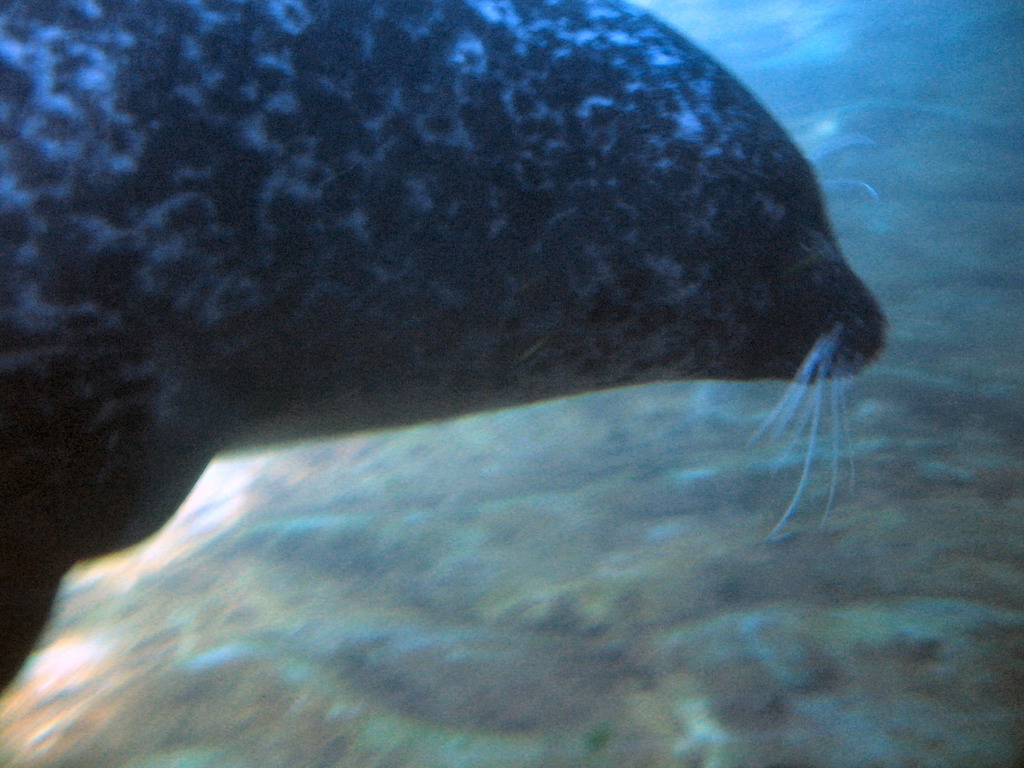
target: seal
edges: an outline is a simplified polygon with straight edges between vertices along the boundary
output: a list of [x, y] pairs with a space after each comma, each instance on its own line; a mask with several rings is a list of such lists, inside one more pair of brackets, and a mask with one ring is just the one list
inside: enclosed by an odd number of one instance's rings
[[878, 304], [838, 253], [811, 169], [784, 133], [749, 93], [709, 57], [653, 16], [615, 0], [9, 0], [0, 14], [0, 678], [10, 680], [35, 642], [63, 573], [75, 562], [141, 540], [171, 515], [211, 457], [229, 447], [402, 425], [598, 389], [660, 380], [790, 378], [819, 339], [828, 337], [829, 374], [853, 374], [877, 354], [885, 325]]

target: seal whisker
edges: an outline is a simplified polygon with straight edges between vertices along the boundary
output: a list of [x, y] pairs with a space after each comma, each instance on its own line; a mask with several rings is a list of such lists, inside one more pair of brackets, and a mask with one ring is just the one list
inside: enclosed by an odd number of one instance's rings
[[[800, 410], [806, 396], [814, 383], [827, 376], [835, 356], [842, 327], [840, 323], [818, 339], [806, 356], [790, 384], [777, 405], [765, 419], [748, 441], [748, 446], [756, 443], [769, 431], [775, 441], [794, 424], [793, 419]], [[806, 415], [799, 425], [797, 432], [801, 432], [806, 420]]]
[[[850, 147], [866, 146], [873, 147], [878, 145], [873, 139], [862, 134], [852, 133], [833, 137], [815, 149], [808, 151], [808, 159], [817, 166], [826, 158], [840, 151]], [[822, 180], [822, 187], [827, 190], [836, 190], [844, 188], [858, 188], [862, 190], [874, 201], [878, 201], [882, 198], [875, 188], [863, 180], [840, 177], [841, 178], [826, 178]]]
[[[774, 474], [786, 465], [795, 448], [809, 433], [810, 425], [814, 416], [815, 400], [813, 392], [815, 385], [805, 385], [804, 390], [804, 397], [797, 412], [798, 415], [792, 418], [789, 424], [777, 426], [773, 435], [773, 440], [780, 440], [783, 434], [788, 435], [785, 446], [774, 462]], [[811, 397], [806, 397], [807, 393], [811, 393]]]
[[807, 360], [803, 365], [789, 385], [780, 400], [754, 433], [748, 440], [748, 447], [752, 446], [760, 441], [769, 432], [772, 440], [777, 440], [793, 425], [796, 414], [805, 412], [801, 407], [804, 403], [809, 387], [803, 376]]
[[781, 540], [781, 532], [798, 507], [801, 500], [809, 479], [814, 457], [817, 449], [817, 442], [819, 430], [823, 382], [817, 382], [813, 388], [813, 398], [811, 402], [811, 421], [808, 435], [809, 439], [799, 482], [794, 494], [786, 510], [768, 536], [769, 541]]
[[823, 181], [822, 185], [825, 189], [856, 188], [862, 189], [874, 201], [880, 201], [881, 197], [877, 190], [865, 181], [857, 179], [841, 178], [831, 178]]
[[827, 383], [829, 390], [831, 443], [831, 459], [830, 463], [831, 475], [827, 500], [825, 510], [819, 523], [819, 528], [823, 528], [832, 510], [836, 493], [840, 471], [840, 459], [842, 444], [842, 424], [840, 412], [840, 402], [844, 395], [845, 386], [842, 379], [831, 378]]
[[855, 466], [853, 450], [852, 437], [848, 408], [848, 393], [852, 383], [852, 378], [848, 375], [835, 380], [834, 385], [840, 388], [838, 397], [839, 417], [839, 425], [842, 441], [842, 452], [846, 453], [849, 477], [848, 486], [848, 492], [852, 494], [855, 486]]
[[817, 147], [807, 152], [807, 157], [812, 163], [817, 165], [825, 158], [850, 147], [865, 146], [876, 147], [877, 143], [868, 136], [858, 133], [844, 133], [832, 137], [824, 141]]
[[840, 449], [845, 431], [841, 403], [845, 393], [844, 379], [849, 378], [837, 358], [843, 326], [837, 323], [828, 333], [822, 335], [811, 348], [779, 403], [765, 420], [748, 443], [753, 444], [769, 431], [775, 440], [788, 431], [792, 431], [792, 437], [783, 453], [779, 463], [783, 463], [801, 437], [806, 436], [808, 441], [798, 485], [785, 511], [767, 538], [771, 541], [782, 539], [782, 531], [796, 511], [807, 487], [817, 451], [826, 387], [829, 393], [829, 416], [832, 446], [831, 459], [831, 480], [822, 525], [832, 508], [838, 481]]
[[793, 423], [794, 416], [799, 411], [808, 391], [808, 386], [795, 378], [788, 386], [785, 392], [773, 410], [768, 415], [747, 442], [748, 447], [752, 446], [760, 441], [770, 431], [772, 440], [777, 440]]

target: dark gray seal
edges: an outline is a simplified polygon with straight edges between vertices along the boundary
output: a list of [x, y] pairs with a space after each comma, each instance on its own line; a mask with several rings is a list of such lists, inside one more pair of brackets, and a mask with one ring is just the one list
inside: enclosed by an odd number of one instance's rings
[[611, 0], [6, 0], [0, 17], [0, 681], [11, 679], [36, 638], [62, 575], [72, 563], [145, 537], [171, 514], [215, 452], [249, 443], [412, 423], [607, 387], [669, 379], [791, 377], [818, 338], [831, 334], [829, 371], [854, 373], [877, 353], [884, 323], [876, 302], [838, 254], [809, 165], [758, 103], [715, 62], [649, 14]]

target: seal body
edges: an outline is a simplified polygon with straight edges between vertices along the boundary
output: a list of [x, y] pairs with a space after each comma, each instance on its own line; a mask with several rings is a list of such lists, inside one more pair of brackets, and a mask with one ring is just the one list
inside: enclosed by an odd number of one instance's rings
[[213, 454], [236, 445], [404, 424], [612, 386], [671, 379], [790, 377], [818, 338], [838, 327], [837, 367], [852, 373], [873, 357], [882, 343], [883, 315], [836, 249], [811, 170], [784, 133], [747, 92], [715, 62], [653, 17], [617, 0], [8, 0], [0, 12], [0, 623], [0, 675], [9, 680], [33, 644], [62, 574], [73, 562], [140, 539], [169, 517]]

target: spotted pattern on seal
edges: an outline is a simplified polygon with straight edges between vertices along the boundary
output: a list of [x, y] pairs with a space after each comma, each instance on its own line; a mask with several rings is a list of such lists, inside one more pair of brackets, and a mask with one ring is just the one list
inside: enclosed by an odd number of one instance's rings
[[884, 326], [878, 304], [838, 254], [808, 163], [752, 96], [715, 62], [651, 15], [615, 0], [10, 0], [0, 10], [0, 556], [0, 612], [21, 617], [0, 651], [8, 677], [35, 635], [60, 575], [74, 561], [138, 539], [166, 519], [212, 454], [238, 444], [423, 421], [606, 387], [668, 379], [790, 377], [818, 338], [841, 326], [832, 371], [854, 372], [876, 355]]

